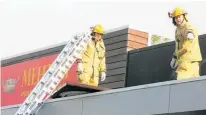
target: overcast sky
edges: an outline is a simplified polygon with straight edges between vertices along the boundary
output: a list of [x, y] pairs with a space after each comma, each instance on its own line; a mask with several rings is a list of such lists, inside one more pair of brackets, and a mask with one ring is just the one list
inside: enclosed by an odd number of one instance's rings
[[176, 6], [180, 6], [186, 9], [189, 14], [189, 20], [197, 29], [200, 34], [206, 34], [206, 2], [173, 2], [149, 1], [145, 2], [137, 1], [126, 1], [122, 2], [118, 1], [100, 1], [96, 2], [92, 1], [86, 1], [56, 0], [0, 0], [0, 36], [1, 42], [0, 46], [1, 58], [4, 58], [16, 55], [22, 53], [29, 52], [33, 50], [46, 47], [52, 45], [58, 44], [68, 40], [75, 33], [87, 30], [89, 27], [98, 23], [102, 24], [106, 31], [115, 28], [127, 25], [130, 25], [131, 28], [167, 37], [174, 39], [174, 31], [175, 27], [172, 25], [172, 21], [168, 17], [167, 12], [173, 10]]

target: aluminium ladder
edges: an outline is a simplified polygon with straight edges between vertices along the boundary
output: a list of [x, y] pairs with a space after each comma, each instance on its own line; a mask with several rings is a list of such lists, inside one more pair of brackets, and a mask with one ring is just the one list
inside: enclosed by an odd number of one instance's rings
[[83, 33], [75, 35], [72, 39], [68, 41], [67, 45], [66, 45], [52, 64], [46, 72], [42, 77], [40, 81], [37, 84], [23, 103], [18, 110], [15, 115], [35, 115], [42, 106], [46, 100], [50, 97], [60, 82], [64, 77], [67, 72], [71, 67], [76, 60], [77, 58], [84, 49], [88, 43], [91, 39], [90, 33], [89, 32], [87, 33]]

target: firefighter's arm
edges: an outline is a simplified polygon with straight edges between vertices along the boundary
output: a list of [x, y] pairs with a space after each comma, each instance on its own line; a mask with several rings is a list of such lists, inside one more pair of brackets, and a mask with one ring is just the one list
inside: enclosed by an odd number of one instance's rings
[[175, 50], [173, 54], [172, 59], [170, 63], [171, 68], [175, 69], [177, 65], [176, 64], [177, 56], [176, 52], [177, 54], [177, 49], [178, 45], [176, 40], [175, 43]]
[[77, 63], [82, 63], [82, 56], [84, 52], [83, 51], [78, 55], [77, 59]]
[[180, 57], [186, 53], [187, 51], [187, 49], [183, 49], [185, 48], [181, 49], [178, 53], [179, 58]]
[[105, 54], [104, 56], [100, 61], [100, 72], [106, 72], [106, 63]]
[[106, 50], [104, 44], [104, 42], [102, 41], [100, 46], [102, 47], [101, 55], [100, 62], [100, 72], [106, 72], [106, 52], [105, 54]]
[[[172, 58], [174, 58], [176, 61], [178, 54], [177, 55], [178, 48], [178, 42], [176, 36], [175, 38], [175, 50], [174, 50]], [[177, 31], [176, 29], [175, 34], [176, 35]]]
[[104, 56], [101, 61], [100, 64], [100, 77], [101, 81], [104, 81], [106, 78], [106, 67], [105, 56]]
[[77, 71], [80, 75], [83, 71], [83, 65], [82, 64], [83, 60], [83, 56], [87, 47], [87, 45], [77, 57], [76, 62], [77, 60]]
[[187, 39], [184, 46], [178, 53], [178, 54], [180, 57], [185, 54], [185, 53], [190, 52], [193, 47], [195, 43], [195, 40], [193, 39], [197, 39], [198, 36], [195, 34], [194, 30], [190, 28], [191, 29], [187, 29], [185, 33], [186, 33], [186, 38], [187, 36], [186, 40]]
[[175, 42], [175, 52], [174, 50], [172, 58], [177, 59], [178, 44], [176, 40]]
[[77, 57], [77, 63], [82, 63], [83, 60], [83, 56], [86, 51], [87, 51], [87, 46], [88, 48], [89, 43], [88, 43]]
[[82, 58], [83, 52], [77, 57], [77, 73], [80, 74], [83, 72]]

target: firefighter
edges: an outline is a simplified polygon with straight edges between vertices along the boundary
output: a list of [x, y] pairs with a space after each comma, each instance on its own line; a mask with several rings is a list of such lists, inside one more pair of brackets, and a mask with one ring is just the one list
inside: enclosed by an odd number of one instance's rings
[[99, 84], [99, 77], [101, 81], [104, 81], [106, 78], [106, 73], [105, 54], [105, 46], [103, 41], [102, 36], [104, 32], [103, 27], [99, 24], [98, 24], [93, 27], [92, 28], [91, 33], [92, 39], [88, 44], [80, 56], [77, 60], [77, 73], [79, 81], [83, 84], [86, 84], [92, 86], [98, 86]]
[[186, 79], [190, 78], [199, 77], [199, 69], [200, 63], [202, 60], [198, 37], [198, 34], [196, 30], [188, 21], [188, 17], [186, 11], [179, 7], [176, 7], [173, 11], [172, 13], [168, 13], [170, 18], [172, 18], [173, 23], [176, 27], [175, 36], [175, 50], [173, 54], [172, 61], [171, 59], [170, 65], [174, 70], [175, 68], [176, 78], [178, 80]]

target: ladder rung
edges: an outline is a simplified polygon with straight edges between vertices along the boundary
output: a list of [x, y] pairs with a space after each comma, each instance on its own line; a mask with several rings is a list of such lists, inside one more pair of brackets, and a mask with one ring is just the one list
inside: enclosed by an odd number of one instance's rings
[[66, 45], [58, 56], [47, 71], [43, 76], [39, 82], [35, 87], [27, 98], [24, 102], [19, 109], [16, 114], [17, 115], [23, 114], [24, 115], [28, 113], [28, 115], [32, 114], [32, 115], [36, 113], [41, 106], [50, 96], [54, 91], [58, 85], [64, 77], [67, 72], [71, 67], [74, 62], [86, 45], [91, 38], [90, 34], [88, 33], [86, 34], [77, 34], [77, 35], [72, 38], [74, 39], [69, 40], [68, 44]]
[[40, 81], [40, 83], [37, 87], [36, 90], [39, 91], [42, 89], [45, 84], [43, 81]]

